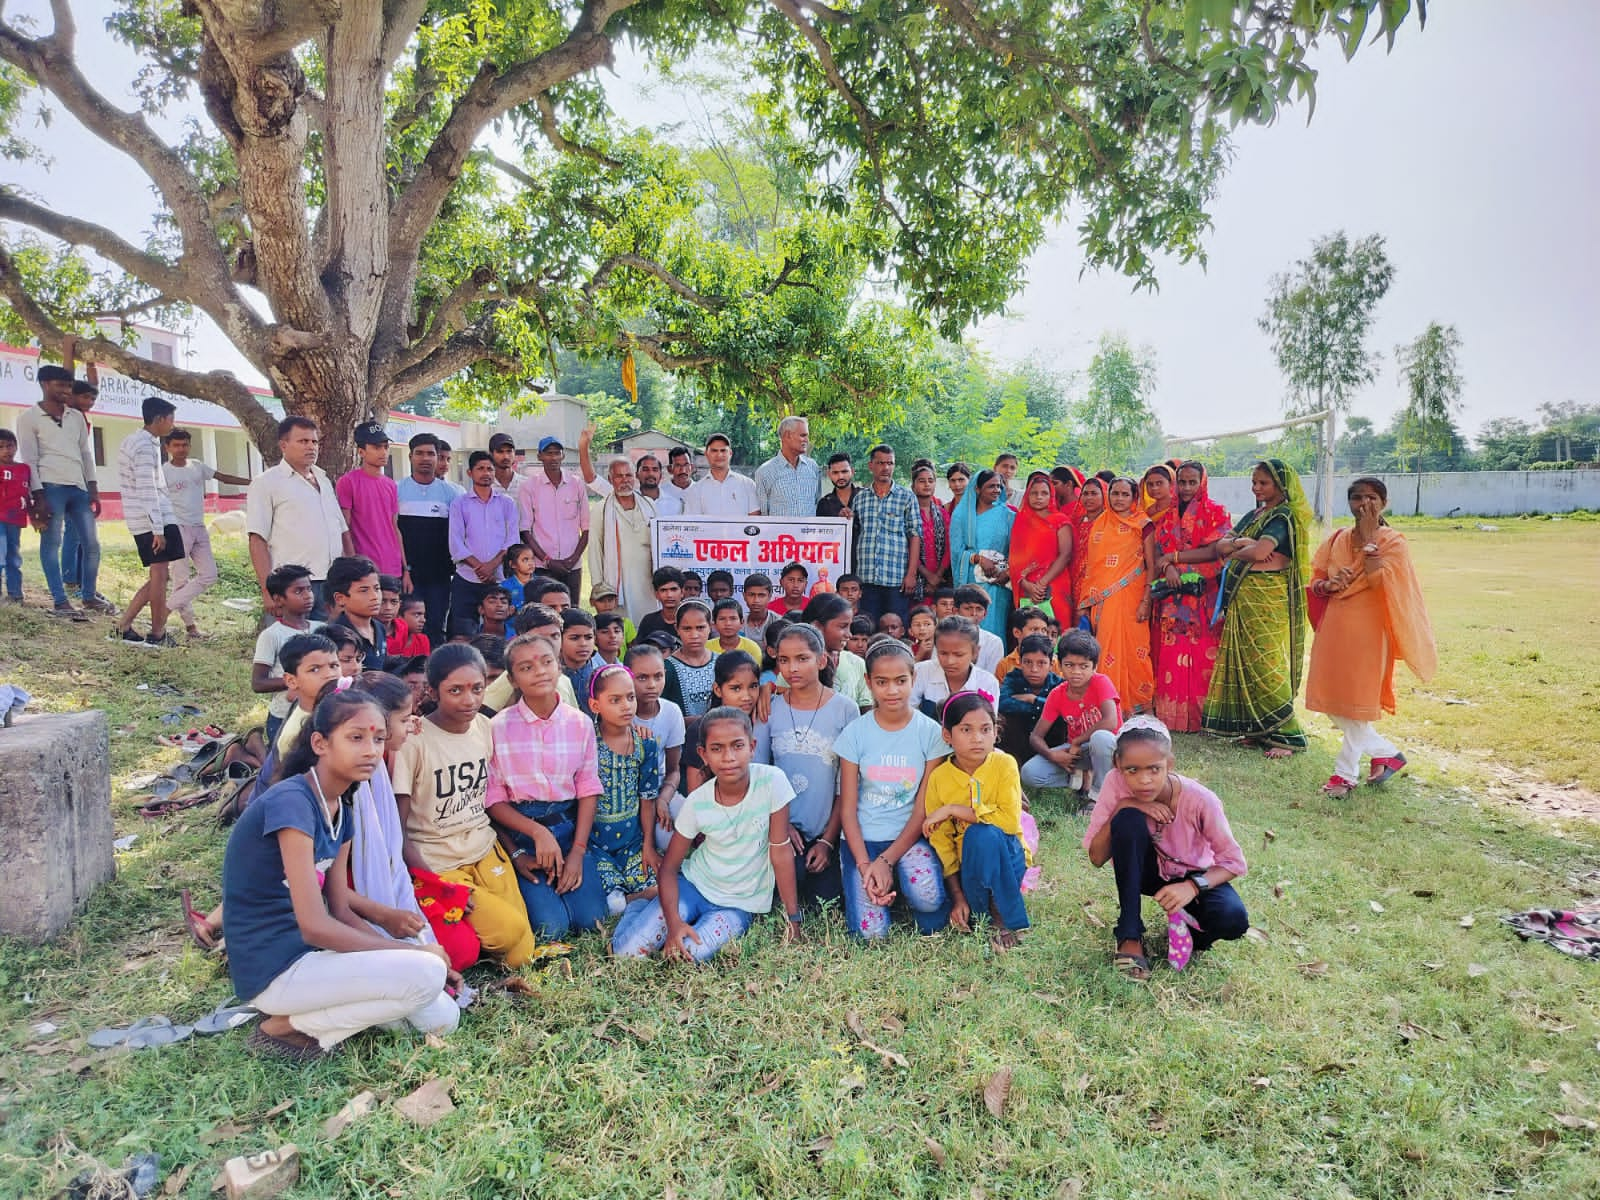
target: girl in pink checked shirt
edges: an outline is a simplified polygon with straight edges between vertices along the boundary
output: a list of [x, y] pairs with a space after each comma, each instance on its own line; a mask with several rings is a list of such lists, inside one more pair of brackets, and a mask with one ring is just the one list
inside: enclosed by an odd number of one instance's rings
[[1152, 895], [1169, 919], [1168, 964], [1181, 971], [1193, 953], [1205, 950], [1218, 940], [1240, 939], [1249, 928], [1248, 913], [1230, 881], [1246, 874], [1247, 864], [1216, 795], [1201, 784], [1175, 773], [1171, 739], [1166, 727], [1153, 717], [1135, 716], [1124, 723], [1118, 737], [1113, 769], [1105, 780], [1082, 841], [1095, 867], [1112, 860], [1120, 904], [1113, 967], [1131, 979], [1148, 979], [1151, 968], [1143, 942], [1142, 896]]
[[483, 804], [509, 850], [530, 923], [538, 936], [549, 941], [598, 928], [607, 915], [607, 899], [597, 863], [588, 846], [602, 789], [597, 770], [597, 748], [594, 725], [580, 710], [561, 703], [556, 683], [562, 676], [555, 642], [541, 634], [524, 633], [506, 647], [506, 670], [520, 699], [491, 720], [493, 746]]

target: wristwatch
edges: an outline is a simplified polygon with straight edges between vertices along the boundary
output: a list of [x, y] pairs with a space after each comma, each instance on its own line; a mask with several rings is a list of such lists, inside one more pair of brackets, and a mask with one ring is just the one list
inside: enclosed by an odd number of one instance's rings
[[1203, 894], [1210, 890], [1212, 885], [1204, 872], [1198, 871], [1191, 873], [1188, 877], [1189, 881], [1195, 884], [1200, 894]]

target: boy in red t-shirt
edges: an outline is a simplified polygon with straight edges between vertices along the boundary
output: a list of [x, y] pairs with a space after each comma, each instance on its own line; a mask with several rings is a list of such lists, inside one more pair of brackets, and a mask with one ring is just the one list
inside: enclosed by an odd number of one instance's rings
[[1120, 726], [1120, 696], [1109, 677], [1097, 671], [1101, 648], [1095, 638], [1085, 630], [1072, 630], [1062, 638], [1057, 649], [1063, 683], [1052, 690], [1028, 741], [1035, 755], [1020, 767], [1024, 786], [1087, 790], [1090, 801], [1096, 799], [1114, 758], [1117, 731]]
[[29, 466], [15, 461], [18, 445], [15, 433], [6, 429], [0, 429], [0, 562], [3, 566], [6, 602], [19, 604], [23, 602], [20, 543], [22, 531], [34, 514], [31, 496], [31, 470]]

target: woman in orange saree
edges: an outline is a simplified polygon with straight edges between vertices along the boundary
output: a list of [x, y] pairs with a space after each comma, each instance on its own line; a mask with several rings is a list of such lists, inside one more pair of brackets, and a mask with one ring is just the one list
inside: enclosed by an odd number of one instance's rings
[[1156, 714], [1173, 732], [1198, 732], [1201, 728], [1202, 709], [1219, 653], [1219, 630], [1211, 622], [1220, 567], [1210, 546], [1231, 530], [1232, 522], [1227, 510], [1210, 499], [1205, 467], [1198, 462], [1185, 462], [1176, 472], [1176, 503], [1165, 508], [1154, 521], [1157, 554], [1156, 575], [1162, 586], [1155, 601]]
[[1405, 538], [1382, 520], [1388, 492], [1381, 480], [1366, 476], [1351, 482], [1347, 497], [1356, 522], [1355, 529], [1337, 531], [1319, 547], [1313, 560], [1311, 592], [1326, 604], [1313, 641], [1306, 690], [1306, 708], [1326, 713], [1344, 737], [1325, 793], [1340, 799], [1357, 787], [1361, 758], [1371, 758], [1368, 783], [1382, 783], [1406, 765], [1404, 754], [1377, 731], [1374, 722], [1396, 709], [1394, 675], [1396, 662], [1403, 659], [1420, 681], [1430, 680], [1437, 666], [1437, 654], [1430, 624]]
[[1153, 709], [1155, 688], [1149, 629], [1151, 603], [1148, 582], [1152, 574], [1155, 554], [1152, 526], [1137, 502], [1138, 485], [1128, 479], [1117, 479], [1109, 487], [1109, 508], [1098, 517], [1089, 531], [1084, 574], [1079, 592], [1078, 611], [1086, 617], [1101, 647], [1100, 669], [1116, 686], [1125, 716]]
[[1022, 505], [1012, 525], [1009, 558], [1016, 604], [1046, 605], [1059, 622], [1070, 624], [1074, 615], [1072, 578], [1070, 569], [1073, 547], [1072, 533], [1067, 516], [1055, 506], [1051, 476], [1042, 471], [1035, 471], [1028, 476]]

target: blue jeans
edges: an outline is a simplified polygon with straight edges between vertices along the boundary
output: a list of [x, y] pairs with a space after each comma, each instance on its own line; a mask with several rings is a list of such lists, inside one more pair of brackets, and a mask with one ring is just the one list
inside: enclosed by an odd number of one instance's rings
[[[1092, 773], [1089, 789], [1091, 796], [1097, 796], [1104, 780], [1112, 768], [1116, 747], [1116, 734], [1106, 730], [1098, 730], [1091, 734], [1087, 746], [1087, 756], [1080, 752], [1077, 769], [1089, 768]], [[1035, 755], [1022, 764], [1020, 771], [1021, 782], [1025, 787], [1044, 788], [1066, 788], [1070, 781], [1069, 772], [1043, 755]]]
[[1019, 836], [1006, 833], [996, 826], [979, 823], [967, 827], [962, 837], [959, 876], [974, 922], [989, 914], [991, 901], [1001, 923], [1008, 931], [1028, 928], [1030, 922], [1021, 893], [1021, 881], [1026, 869], [1026, 858]]
[[[920, 933], [929, 934], [940, 931], [949, 924], [950, 902], [943, 882], [942, 865], [936, 853], [925, 839], [919, 839], [894, 867], [899, 893], [911, 910]], [[887, 937], [890, 924], [890, 909], [869, 901], [857, 864], [847, 839], [840, 838], [840, 862], [847, 927], [853, 935], [866, 939]], [[868, 861], [875, 859], [892, 845], [892, 841], [865, 842]]]
[[[1139, 939], [1145, 931], [1141, 909], [1143, 896], [1153, 895], [1172, 880], [1161, 877], [1156, 852], [1145, 813], [1131, 807], [1118, 811], [1111, 819], [1111, 855], [1119, 898], [1119, 916], [1114, 932], [1118, 941]], [[1206, 890], [1185, 908], [1200, 926], [1192, 931], [1194, 948], [1197, 952], [1209, 948], [1215, 941], [1240, 939], [1250, 927], [1246, 907], [1231, 884], [1223, 883]]]
[[0, 522], [0, 560], [3, 560], [4, 580], [7, 595], [20, 600], [23, 594], [20, 545], [23, 526]]
[[69, 587], [79, 587], [81, 578], [82, 552], [77, 528], [69, 523], [65, 529], [62, 541], [60, 557], [62, 572], [63, 585]]
[[54, 603], [59, 606], [68, 603], [62, 573], [62, 544], [67, 528], [73, 528], [82, 554], [79, 581], [85, 601], [95, 596], [100, 558], [100, 546], [88, 491], [77, 486], [45, 483], [43, 489], [51, 517], [41, 537], [40, 552], [41, 566]]
[[869, 584], [863, 584], [859, 610], [862, 615], [870, 617], [875, 623], [884, 613], [893, 612], [900, 616], [903, 622], [907, 620], [911, 602], [910, 598], [897, 586], [888, 586]]
[[[558, 940], [572, 931], [582, 933], [597, 928], [608, 915], [606, 895], [593, 854], [586, 852], [583, 861], [583, 878], [578, 887], [566, 893], [558, 893], [549, 878], [540, 872], [534, 882], [518, 874], [518, 884], [534, 933], [544, 940]], [[556, 838], [564, 856], [570, 853], [575, 833], [574, 815], [575, 801], [544, 802], [522, 801], [514, 803], [515, 809], [525, 817], [542, 825]], [[533, 852], [532, 838], [514, 832], [512, 838], [517, 847]]]
[[[753, 921], [753, 914], [739, 909], [719, 907], [710, 903], [687, 877], [678, 874], [678, 917], [693, 929], [700, 942], [689, 940], [687, 944], [693, 959], [698, 962], [706, 962], [723, 946], [743, 936]], [[646, 957], [660, 950], [666, 944], [667, 924], [660, 899], [636, 900], [628, 905], [613, 934], [611, 952], [616, 957]]]

